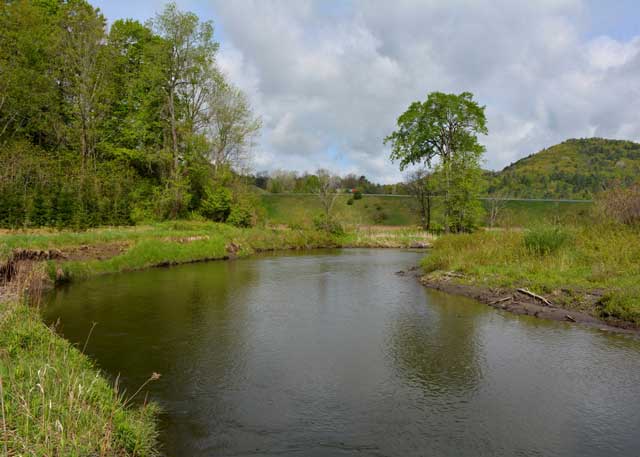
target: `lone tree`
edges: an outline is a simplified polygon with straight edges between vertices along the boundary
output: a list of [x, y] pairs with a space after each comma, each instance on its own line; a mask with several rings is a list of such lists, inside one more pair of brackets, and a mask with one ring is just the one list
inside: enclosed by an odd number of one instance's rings
[[[384, 142], [392, 147], [391, 160], [399, 160], [401, 171], [411, 165], [424, 164], [430, 168], [434, 159], [439, 159], [439, 171], [442, 175], [444, 196], [444, 227], [447, 232], [451, 229], [451, 217], [457, 213], [466, 217], [469, 211], [457, 211], [455, 207], [461, 203], [468, 207], [469, 200], [462, 201], [458, 198], [452, 198], [455, 186], [462, 185], [467, 189], [479, 186], [469, 184], [468, 179], [476, 179], [480, 173], [469, 173], [470, 169], [480, 169], [479, 164], [485, 149], [478, 141], [477, 134], [488, 134], [483, 106], [478, 105], [473, 99], [473, 95], [467, 91], [457, 95], [432, 91], [425, 102], [414, 102], [397, 120], [398, 129], [385, 138]], [[464, 195], [465, 199], [474, 198], [466, 192], [456, 193], [458, 197]], [[456, 229], [460, 229], [460, 224], [456, 223]]]
[[316, 173], [318, 179], [318, 183], [315, 192], [319, 197], [324, 213], [324, 217], [328, 222], [331, 218], [331, 211], [337, 197], [337, 192], [339, 181], [337, 177], [333, 175], [327, 170], [323, 169], [319, 169]]

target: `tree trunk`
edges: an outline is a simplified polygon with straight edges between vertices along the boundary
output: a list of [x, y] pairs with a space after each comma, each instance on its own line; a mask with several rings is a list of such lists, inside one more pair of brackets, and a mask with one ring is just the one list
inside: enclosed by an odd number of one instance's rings
[[173, 163], [172, 175], [175, 176], [177, 173], [179, 163], [178, 158], [178, 143], [176, 123], [175, 115], [174, 96], [174, 91], [171, 87], [169, 95], [169, 101], [170, 123], [172, 139]]

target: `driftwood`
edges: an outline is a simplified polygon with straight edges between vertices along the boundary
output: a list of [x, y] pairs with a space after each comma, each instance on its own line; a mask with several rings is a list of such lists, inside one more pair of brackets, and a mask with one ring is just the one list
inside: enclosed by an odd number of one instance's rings
[[458, 278], [464, 278], [464, 275], [460, 274], [461, 273], [451, 272], [446, 272], [445, 271], [444, 276]]
[[514, 298], [511, 296], [503, 298], [490, 302], [489, 305], [493, 305], [504, 302], [510, 300], [511, 300]]
[[566, 313], [565, 318], [568, 320], [572, 322], [576, 322], [576, 319], [570, 315]]
[[550, 302], [545, 298], [530, 291], [526, 289], [520, 288], [517, 291], [540, 301], [545, 305], [548, 306], [552, 306], [551, 302]]

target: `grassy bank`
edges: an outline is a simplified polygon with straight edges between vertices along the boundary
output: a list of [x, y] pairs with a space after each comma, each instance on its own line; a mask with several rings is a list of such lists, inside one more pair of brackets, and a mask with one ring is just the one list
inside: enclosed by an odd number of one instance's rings
[[128, 406], [126, 396], [118, 393], [100, 374], [93, 363], [76, 348], [58, 336], [41, 321], [37, 309], [14, 300], [0, 303], [0, 378], [2, 386], [2, 423], [0, 454], [32, 456], [155, 456], [156, 443], [155, 406], [151, 404], [134, 408]]
[[523, 287], [545, 296], [565, 308], [586, 312], [601, 319], [617, 320], [636, 326], [640, 325], [640, 248], [638, 241], [638, 231], [621, 225], [597, 225], [572, 227], [543, 226], [528, 230], [498, 231], [483, 231], [469, 235], [443, 236], [435, 242], [433, 252], [423, 260], [423, 269], [432, 278], [437, 278], [447, 272], [456, 272], [448, 280], [490, 288], [500, 288], [513, 289]]
[[[154, 456], [156, 445], [155, 407], [151, 405], [131, 407], [125, 394], [120, 395], [90, 360], [41, 321], [36, 307], [23, 304], [17, 297], [34, 281], [27, 277], [57, 281], [76, 280], [95, 275], [142, 269], [155, 266], [250, 255], [255, 252], [286, 249], [306, 249], [324, 247], [405, 247], [428, 244], [432, 238], [419, 229], [403, 227], [374, 227], [352, 228], [339, 235], [311, 230], [280, 228], [263, 228], [241, 229], [222, 224], [190, 221], [178, 221], [139, 227], [102, 228], [82, 232], [35, 230], [0, 233], [0, 265], [4, 265], [19, 252], [23, 256], [17, 276], [8, 284], [0, 285], [0, 375], [2, 383], [2, 453], [10, 455], [119, 456]], [[41, 262], [43, 252], [49, 260]]]

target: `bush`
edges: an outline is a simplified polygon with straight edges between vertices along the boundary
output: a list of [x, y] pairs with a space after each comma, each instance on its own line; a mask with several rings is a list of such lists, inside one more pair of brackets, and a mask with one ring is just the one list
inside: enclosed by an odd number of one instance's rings
[[552, 227], [542, 227], [531, 229], [524, 235], [523, 242], [528, 251], [537, 255], [546, 255], [557, 251], [568, 242], [571, 238], [570, 234], [558, 226]]
[[158, 188], [154, 199], [156, 203], [156, 214], [161, 219], [176, 219], [185, 217], [188, 213], [189, 205], [192, 197], [189, 191], [188, 181], [181, 177], [170, 179], [166, 187]]
[[245, 228], [254, 226], [256, 222], [255, 212], [253, 207], [246, 203], [240, 203], [233, 206], [227, 219], [227, 223], [239, 227]]
[[217, 222], [225, 222], [230, 215], [231, 211], [232, 195], [230, 189], [220, 186], [213, 189], [207, 189], [205, 192], [205, 197], [202, 202], [201, 207], [201, 213], [210, 220]]
[[341, 235], [345, 234], [344, 229], [340, 223], [332, 217], [328, 217], [323, 214], [320, 214], [314, 218], [313, 222], [316, 229], [320, 231], [324, 231], [331, 234], [336, 235]]
[[603, 192], [597, 196], [596, 200], [598, 209], [607, 217], [619, 223], [632, 226], [636, 225], [640, 225], [640, 185], [637, 184], [628, 188], [616, 187]]
[[382, 223], [387, 220], [387, 215], [385, 212], [378, 210], [373, 216], [373, 218], [374, 222], [378, 224]]
[[362, 195], [361, 191], [358, 190], [357, 189], [353, 195], [353, 199], [355, 200], [359, 200], [362, 199]]
[[354, 198], [349, 198], [346, 203], [350, 206], [353, 205], [354, 201]]

